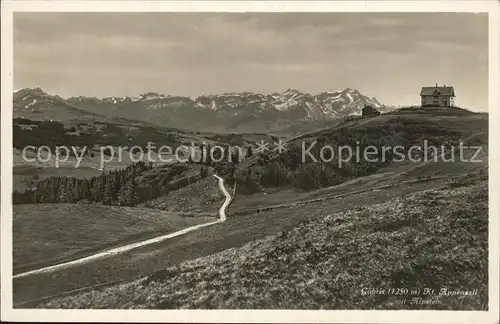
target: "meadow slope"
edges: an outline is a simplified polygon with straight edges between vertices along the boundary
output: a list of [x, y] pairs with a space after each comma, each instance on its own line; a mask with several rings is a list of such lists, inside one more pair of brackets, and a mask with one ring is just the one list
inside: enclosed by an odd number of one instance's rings
[[[168, 233], [194, 225], [214, 220], [216, 217], [183, 217], [176, 214], [147, 208], [108, 206], [92, 204], [25, 204], [13, 206], [13, 261], [14, 273], [35, 269], [88, 255], [103, 249], [137, 241], [159, 235]], [[215, 209], [213, 215], [216, 215]]]
[[[331, 212], [328, 203], [316, 204], [313, 213], [322, 217], [311, 217], [292, 227], [270, 236], [212, 255], [184, 262], [130, 283], [49, 301], [36, 306], [42, 308], [225, 308], [348, 309], [452, 309], [473, 310], [486, 309], [488, 304], [488, 192], [487, 170], [453, 180], [445, 186], [397, 196], [379, 204], [363, 205], [339, 212]], [[412, 290], [434, 289], [434, 294], [419, 297], [434, 304], [416, 304], [409, 302], [401, 305], [402, 297], [385, 294], [361, 295], [362, 288], [405, 288]], [[479, 295], [465, 296], [437, 296], [444, 286], [450, 290], [477, 290]], [[291, 214], [296, 211], [292, 209], [287, 212]]]

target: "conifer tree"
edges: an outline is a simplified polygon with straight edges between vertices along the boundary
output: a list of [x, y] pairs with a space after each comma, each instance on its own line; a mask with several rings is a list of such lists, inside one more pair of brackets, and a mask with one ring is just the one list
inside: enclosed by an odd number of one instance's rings
[[252, 157], [253, 156], [253, 152], [251, 147], [249, 146], [247, 149], [247, 154], [246, 158]]
[[135, 171], [133, 167], [131, 170], [130, 177], [128, 181], [122, 189], [121, 188], [119, 199], [120, 205], [125, 206], [134, 206], [138, 201], [137, 191], [135, 181]]
[[64, 178], [61, 184], [61, 189], [59, 197], [59, 201], [62, 203], [67, 203], [71, 202], [71, 192], [69, 187], [69, 183], [67, 178]]
[[113, 205], [116, 200], [117, 196], [115, 178], [113, 177], [108, 177], [105, 188], [103, 200], [103, 204], [108, 205]]

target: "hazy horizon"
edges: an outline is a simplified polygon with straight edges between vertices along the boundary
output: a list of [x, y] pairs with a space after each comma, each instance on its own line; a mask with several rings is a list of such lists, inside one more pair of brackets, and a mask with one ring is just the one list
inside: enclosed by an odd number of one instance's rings
[[447, 84], [455, 87], [457, 105], [476, 111], [488, 111], [488, 14], [460, 13], [335, 13], [14, 13], [14, 89], [39, 87], [47, 92], [65, 97], [75, 96], [110, 97], [136, 96], [148, 92], [193, 97], [205, 94], [244, 92], [271, 93], [294, 89], [313, 94], [352, 88], [387, 105], [402, 105], [419, 104], [420, 87]]

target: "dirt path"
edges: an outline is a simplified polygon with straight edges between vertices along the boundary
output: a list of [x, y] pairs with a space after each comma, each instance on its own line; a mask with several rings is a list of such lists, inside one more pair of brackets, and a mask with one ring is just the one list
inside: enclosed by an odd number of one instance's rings
[[225, 195], [225, 200], [219, 211], [219, 219], [209, 222], [196, 225], [168, 234], [138, 242], [126, 245], [108, 250], [82, 258], [71, 261], [26, 272], [18, 274], [13, 276], [13, 279], [30, 276], [31, 275], [50, 272], [76, 265], [87, 263], [91, 261], [105, 257], [123, 253], [134, 249], [152, 244], [161, 242], [168, 239], [179, 236], [198, 229], [216, 224], [221, 223], [227, 220], [227, 209], [233, 198], [225, 188], [223, 179], [217, 175], [213, 175], [218, 179], [218, 184], [220, 191]]
[[[325, 214], [327, 210], [321, 208], [323, 199], [333, 201], [327, 208], [329, 212], [338, 212], [354, 208], [359, 205], [380, 203], [400, 195], [405, 186], [402, 188], [377, 194], [375, 188], [359, 190], [345, 194], [342, 199], [334, 199], [334, 195], [321, 199], [314, 200], [318, 205], [313, 207], [303, 206], [314, 201], [288, 204], [286, 206], [300, 208], [295, 212], [290, 211], [282, 206], [271, 206], [271, 211], [264, 207], [250, 215], [239, 215], [238, 211], [231, 214], [231, 221], [223, 222], [216, 226], [208, 226], [175, 238], [124, 253], [77, 265], [52, 273], [41, 273], [14, 280], [13, 287], [15, 307], [26, 308], [31, 308], [41, 301], [75, 293], [113, 285], [144, 277], [172, 265], [179, 264], [185, 261], [214, 254], [270, 235], [274, 235], [286, 228], [291, 228], [301, 221], [309, 219], [317, 214]], [[413, 187], [405, 191], [412, 192], [419, 189]], [[415, 182], [415, 186], [420, 186], [416, 180], [399, 184]], [[391, 189], [388, 185], [378, 190]], [[428, 189], [427, 185], [422, 189]]]

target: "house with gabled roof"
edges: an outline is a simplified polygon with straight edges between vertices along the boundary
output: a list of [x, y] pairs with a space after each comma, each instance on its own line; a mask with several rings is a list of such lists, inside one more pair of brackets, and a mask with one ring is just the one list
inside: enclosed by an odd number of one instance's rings
[[440, 86], [436, 83], [436, 87], [422, 87], [420, 95], [421, 97], [421, 106], [438, 106], [445, 107], [454, 106], [454, 101], [455, 97], [454, 86]]
[[362, 109], [362, 116], [371, 117], [380, 115], [380, 113], [377, 109], [372, 106], [368, 105], [365, 105]]

